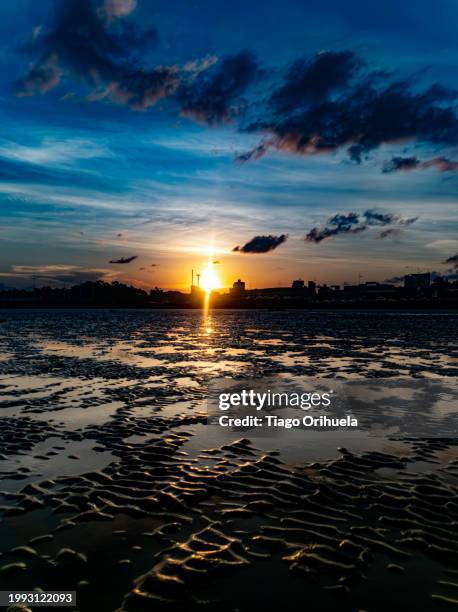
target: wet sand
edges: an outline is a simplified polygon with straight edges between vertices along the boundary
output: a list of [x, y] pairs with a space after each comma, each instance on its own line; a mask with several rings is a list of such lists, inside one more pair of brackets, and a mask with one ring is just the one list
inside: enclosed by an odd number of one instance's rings
[[456, 437], [392, 439], [389, 434], [376, 438], [306, 438], [303, 443], [288, 437], [259, 439], [236, 431], [220, 440], [206, 424], [207, 383], [218, 376], [241, 377], [280, 375], [300, 379], [305, 376], [347, 380], [370, 380], [377, 384], [396, 377], [428, 379], [447, 388], [456, 386], [457, 361], [453, 351], [458, 325], [454, 313], [214, 312], [204, 319], [200, 312], [92, 311], [2, 311], [0, 326], [0, 589], [77, 590], [78, 611], [147, 610], [309, 610], [313, 611], [452, 610], [458, 606], [458, 447]]

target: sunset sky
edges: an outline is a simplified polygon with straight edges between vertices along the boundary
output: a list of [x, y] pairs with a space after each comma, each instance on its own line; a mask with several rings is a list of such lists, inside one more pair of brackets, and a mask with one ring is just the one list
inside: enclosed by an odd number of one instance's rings
[[33, 282], [58, 286], [96, 279], [121, 280], [145, 287], [185, 288], [190, 282], [191, 268], [202, 270], [211, 256], [224, 287], [240, 277], [251, 287], [287, 285], [296, 277], [330, 283], [382, 280], [416, 271], [451, 272], [446, 260], [457, 253], [458, 133], [456, 78], [458, 73], [457, 0], [424, 1], [290, 0], [276, 1], [90, 0], [4, 0], [1, 5], [0, 200], [0, 286], [30, 287]]

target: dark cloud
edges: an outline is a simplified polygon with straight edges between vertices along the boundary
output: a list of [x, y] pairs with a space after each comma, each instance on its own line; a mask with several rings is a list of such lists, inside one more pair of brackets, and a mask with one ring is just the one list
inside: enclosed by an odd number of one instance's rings
[[372, 210], [366, 210], [363, 214], [365, 221], [368, 225], [379, 225], [383, 226], [393, 224], [406, 225], [410, 225], [416, 221], [417, 221], [418, 217], [410, 218], [403, 218], [396, 214], [390, 213], [380, 213], [376, 211]]
[[262, 142], [258, 145], [252, 149], [248, 151], [240, 153], [235, 156], [235, 160], [242, 163], [259, 159], [266, 153], [269, 147], [269, 143], [267, 140], [266, 142]]
[[398, 171], [409, 171], [414, 169], [418, 167], [420, 163], [417, 157], [401, 157], [397, 156], [392, 158], [391, 160], [385, 162], [382, 169], [382, 173], [390, 173]]
[[237, 112], [232, 106], [233, 102], [237, 99], [254, 80], [258, 74], [258, 67], [256, 59], [253, 54], [247, 51], [243, 51], [235, 55], [228, 57], [208, 70], [202, 72], [190, 83], [182, 87], [178, 93], [178, 97], [182, 114], [203, 123], [216, 124], [229, 120]]
[[59, 65], [57, 55], [51, 54], [40, 62], [30, 67], [27, 73], [21, 80], [16, 83], [16, 89], [19, 96], [27, 96], [32, 95], [36, 92], [43, 94], [56, 86], [59, 82], [62, 75], [62, 71]]
[[36, 59], [24, 76], [15, 83], [17, 95], [31, 95], [37, 91], [44, 93], [59, 83], [61, 75], [66, 71], [88, 83], [93, 90], [93, 98], [110, 97], [113, 101], [127, 104], [136, 109], [143, 109], [176, 90], [179, 82], [176, 67], [157, 67], [150, 70], [134, 69], [147, 46], [157, 41], [158, 36], [154, 27], [139, 32], [131, 20], [125, 18], [135, 7], [135, 2], [124, 0], [108, 0], [101, 6], [90, 0], [67, 0], [63, 2], [55, 0], [52, 24], [47, 30], [40, 29], [23, 49]]
[[318, 243], [326, 239], [342, 234], [355, 234], [360, 233], [366, 229], [366, 225], [360, 223], [360, 214], [351, 212], [347, 214], [337, 214], [327, 220], [327, 225], [321, 229], [316, 227], [314, 228], [306, 235], [305, 240], [310, 242]]
[[151, 70], [139, 70], [130, 72], [125, 74], [116, 80], [111, 81], [107, 86], [93, 93], [91, 100], [101, 99], [108, 96], [113, 102], [130, 106], [133, 110], [145, 110], [149, 107], [154, 105], [162, 98], [171, 96], [175, 93], [180, 83], [180, 77], [178, 68], [173, 66], [166, 66], [162, 67], [157, 67]]
[[[285, 72], [283, 80], [267, 99], [252, 96], [249, 103], [243, 97], [248, 89], [261, 75], [257, 60], [251, 52], [243, 51], [217, 61], [213, 56], [181, 65], [143, 67], [145, 54], [159, 39], [156, 28], [138, 29], [130, 17], [136, 5], [136, 0], [106, 0], [101, 4], [94, 0], [55, 0], [51, 27], [38, 29], [21, 50], [32, 56], [33, 62], [24, 76], [16, 82], [17, 95], [31, 95], [37, 92], [45, 93], [55, 87], [67, 73], [90, 86], [90, 100], [108, 99], [138, 110], [145, 110], [162, 98], [173, 98], [180, 113], [196, 121], [212, 125], [236, 119], [240, 131], [263, 134], [262, 141], [251, 150], [237, 155], [237, 161], [246, 162], [261, 158], [270, 148], [303, 155], [346, 150], [353, 161], [359, 162], [381, 144], [408, 141], [455, 147], [458, 143], [458, 121], [455, 104], [458, 93], [435, 84], [420, 91], [417, 78], [396, 81], [386, 72], [372, 69], [352, 51], [325, 51], [312, 58], [295, 60]], [[382, 167], [385, 173], [416, 168], [434, 168], [444, 172], [458, 169], [456, 162], [441, 156], [421, 162], [416, 157], [393, 158]]]
[[368, 225], [387, 225], [394, 222], [400, 218], [398, 216], [391, 213], [380, 213], [376, 211], [370, 210], [366, 210], [363, 215]]
[[321, 229], [316, 227], [311, 230], [305, 237], [305, 241], [310, 242], [319, 243], [324, 240], [341, 234], [357, 234], [362, 232], [366, 230], [366, 226], [364, 225], [353, 227], [347, 224], [341, 224], [334, 227], [327, 226]]
[[398, 236], [403, 232], [398, 228], [390, 228], [380, 232], [376, 237], [378, 239], [384, 239], [388, 237], [394, 237]]
[[[345, 234], [359, 234], [365, 231], [372, 226], [376, 226], [381, 227], [391, 225], [409, 225], [415, 222], [418, 218], [403, 218], [398, 215], [391, 213], [382, 213], [372, 210], [367, 210], [362, 213], [351, 212], [347, 214], [337, 214], [327, 220], [326, 224], [323, 228], [316, 227], [312, 228], [305, 237], [305, 241], [315, 243], [319, 243], [326, 239]], [[396, 228], [390, 228], [378, 234], [377, 238], [381, 239], [395, 235], [399, 235], [400, 230]]]
[[304, 59], [299, 59], [293, 62], [286, 74], [283, 85], [278, 88], [272, 95], [270, 101], [275, 113], [279, 115], [289, 113], [291, 109], [301, 108], [305, 105], [315, 105], [324, 101], [329, 98], [331, 94], [335, 93], [349, 85], [363, 64], [350, 50], [342, 52], [324, 52], [319, 54], [311, 61]]
[[397, 276], [390, 278], [386, 279], [383, 281], [384, 283], [393, 284], [399, 284], [404, 282], [405, 276], [405, 275], [401, 276]]
[[127, 264], [138, 258], [138, 256], [131, 256], [124, 258], [122, 257], [118, 259], [114, 259], [109, 261], [110, 264]]
[[211, 124], [222, 122], [236, 114], [234, 102], [253, 80], [258, 72], [256, 59], [250, 52], [244, 51], [217, 62], [217, 58], [207, 57], [200, 61], [191, 61], [181, 66], [168, 66], [160, 65], [147, 69], [141, 64], [146, 51], [159, 40], [156, 28], [139, 29], [129, 17], [136, 5], [135, 0], [107, 0], [100, 6], [93, 0], [55, 0], [51, 26], [47, 29], [37, 29], [31, 40], [22, 46], [22, 51], [32, 55], [34, 61], [24, 76], [15, 83], [17, 95], [31, 95], [37, 92], [45, 93], [57, 85], [65, 72], [87, 83], [91, 89], [90, 101], [109, 99], [113, 102], [127, 105], [135, 110], [145, 110], [162, 98], [176, 95], [181, 112], [195, 120]]
[[[458, 278], [458, 274], [442, 274], [435, 271], [430, 272], [432, 282], [440, 279], [451, 280], [455, 280]], [[405, 279], [409, 274], [401, 276], [396, 276], [382, 281], [386, 283], [398, 284], [403, 283]]]
[[360, 214], [351, 212], [347, 214], [337, 214], [332, 217], [328, 220], [328, 224], [332, 225], [341, 226], [351, 226], [359, 223]]
[[287, 234], [283, 234], [279, 236], [268, 235], [268, 236], [259, 235], [261, 236], [256, 236], [244, 245], [234, 247], [233, 251], [236, 252], [257, 254], [269, 252], [275, 249], [287, 240]]
[[309, 60], [297, 60], [286, 73], [283, 84], [272, 94], [265, 116], [252, 122], [246, 129], [252, 132], [264, 132], [266, 136], [257, 148], [239, 157], [240, 161], [247, 161], [260, 156], [271, 148], [304, 155], [336, 151], [345, 147], [353, 161], [361, 162], [363, 157], [381, 144], [410, 140], [443, 145], [456, 145], [458, 141], [458, 121], [453, 103], [457, 93], [436, 85], [418, 92], [416, 79], [395, 81], [385, 72], [368, 70], [367, 66], [351, 51], [338, 53], [324, 52]]
[[452, 270], [458, 269], [458, 254], [456, 254], [446, 259], [443, 263], [446, 264], [451, 264], [452, 266]]
[[416, 157], [394, 157], [385, 163], [382, 170], [385, 173], [390, 173], [400, 171], [409, 171], [417, 169], [425, 169], [432, 168], [442, 172], [446, 172], [458, 170], [458, 162], [449, 159], [444, 157], [437, 157], [429, 160], [421, 161]]

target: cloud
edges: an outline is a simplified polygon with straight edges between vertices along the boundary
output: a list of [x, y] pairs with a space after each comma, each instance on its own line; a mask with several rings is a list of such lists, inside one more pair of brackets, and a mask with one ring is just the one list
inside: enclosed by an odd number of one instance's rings
[[[337, 214], [327, 220], [326, 224], [323, 228], [315, 227], [310, 230], [305, 237], [305, 242], [319, 243], [326, 239], [345, 234], [359, 234], [365, 231], [372, 226], [376, 226], [381, 227], [389, 225], [409, 225], [415, 222], [418, 218], [403, 218], [398, 215], [391, 213], [383, 213], [373, 210], [367, 210], [362, 213], [351, 212], [347, 214]], [[383, 239], [389, 236], [399, 235], [400, 230], [396, 228], [391, 228], [381, 232], [377, 236], [378, 239]]]
[[266, 236], [259, 235], [253, 238], [243, 246], [237, 246], [233, 248], [233, 252], [250, 253], [257, 254], [269, 252], [275, 249], [287, 240], [287, 234], [283, 234], [279, 236], [270, 235]]
[[36, 58], [24, 76], [14, 83], [17, 95], [31, 95], [37, 91], [44, 93], [57, 86], [65, 70], [86, 82], [97, 92], [92, 95], [100, 97], [110, 96], [113, 101], [126, 103], [135, 108], [144, 108], [177, 88], [176, 69], [172, 67], [158, 67], [151, 70], [134, 69], [146, 47], [157, 41], [159, 35], [153, 27], [140, 32], [126, 16], [135, 8], [135, 2], [127, 0], [107, 0], [101, 8], [90, 0], [67, 0], [63, 2], [55, 0], [53, 20], [48, 30], [41, 28], [22, 49]]
[[398, 284], [403, 283], [406, 275], [402, 275], [404, 276], [397, 276], [390, 278], [386, 279], [383, 281], [384, 283], [393, 284]]
[[409, 171], [417, 169], [425, 169], [432, 168], [442, 172], [446, 172], [458, 170], [458, 162], [449, 159], [445, 157], [437, 157], [429, 160], [421, 161], [416, 157], [394, 157], [390, 160], [384, 163], [382, 171], [384, 173], [390, 173], [400, 171]]
[[30, 67], [26, 75], [16, 83], [16, 91], [19, 97], [30, 96], [37, 92], [44, 94], [59, 84], [62, 75], [62, 71], [58, 61], [58, 56], [54, 53], [50, 53], [48, 56]]
[[182, 66], [170, 65], [158, 65], [148, 69], [141, 63], [146, 50], [159, 40], [158, 31], [152, 27], [140, 31], [129, 17], [136, 5], [135, 0], [107, 0], [101, 7], [91, 0], [55, 0], [52, 24], [48, 29], [39, 28], [21, 50], [36, 58], [28, 70], [15, 84], [16, 93], [20, 96], [44, 93], [57, 86], [66, 72], [83, 81], [91, 88], [88, 100], [93, 101], [108, 99], [115, 103], [127, 105], [135, 110], [145, 110], [163, 98], [176, 95], [183, 114], [196, 120], [208, 123], [217, 123], [228, 119], [233, 111], [231, 104], [237, 95], [241, 94], [257, 73], [257, 65], [254, 56], [246, 51], [226, 58], [215, 66], [217, 58], [212, 56], [186, 62]]
[[269, 143], [267, 140], [266, 142], [262, 142], [251, 150], [237, 154], [235, 157], [235, 161], [242, 163], [259, 159], [266, 153], [269, 147]]
[[13, 265], [10, 272], [1, 272], [0, 276], [25, 281], [29, 283], [33, 279], [37, 287], [38, 286], [53, 284], [69, 284], [73, 285], [88, 281], [103, 280], [112, 281], [115, 273], [109, 269], [101, 268], [90, 268], [82, 266], [69, 264], [44, 264], [42, 265]]
[[328, 221], [329, 224], [339, 226], [350, 226], [355, 225], [359, 223], [359, 214], [351, 212], [347, 214], [337, 214], [330, 218]]
[[180, 80], [178, 68], [174, 66], [160, 66], [148, 71], [140, 70], [129, 72], [110, 82], [105, 86], [93, 92], [89, 98], [91, 101], [100, 100], [108, 97], [115, 103], [128, 105], [135, 110], [145, 110], [149, 107], [154, 105], [162, 98], [168, 97], [175, 93], [180, 83]]
[[276, 115], [282, 115], [305, 105], [315, 105], [326, 101], [334, 94], [349, 86], [354, 79], [358, 70], [362, 67], [362, 62], [352, 51], [344, 51], [340, 52], [320, 52], [312, 61], [302, 58], [294, 61], [285, 75], [284, 83], [274, 91], [271, 97], [271, 104]]
[[[439, 279], [454, 280], [458, 279], [458, 274], [453, 273], [449, 274], [441, 274], [433, 270], [430, 274], [432, 282]], [[382, 281], [386, 283], [398, 284], [403, 283], [405, 279], [409, 274], [401, 276], [396, 276]]]
[[[295, 59], [286, 70], [281, 83], [268, 83], [273, 90], [269, 97], [255, 92], [244, 100], [248, 87], [269, 73], [261, 70], [253, 53], [245, 50], [218, 60], [213, 56], [185, 62], [181, 65], [157, 65], [149, 68], [143, 65], [145, 54], [160, 38], [154, 26], [143, 30], [136, 27], [131, 17], [136, 5], [135, 0], [106, 0], [101, 6], [91, 0], [54, 0], [53, 20], [48, 28], [40, 27], [21, 49], [34, 59], [28, 70], [15, 84], [17, 95], [45, 93], [57, 85], [67, 73], [90, 87], [89, 101], [107, 100], [138, 110], [145, 110], [164, 98], [172, 99], [179, 113], [198, 122], [214, 126], [234, 119], [240, 132], [262, 134], [262, 140], [249, 151], [237, 154], [236, 160], [243, 163], [258, 159], [272, 149], [303, 155], [310, 155], [345, 150], [353, 161], [359, 163], [373, 150], [385, 143], [412, 141], [448, 147], [458, 145], [458, 121], [455, 104], [458, 93], [436, 84], [420, 90], [417, 76], [398, 81], [386, 71], [374, 69], [353, 51], [324, 51], [312, 57]], [[384, 173], [417, 168], [433, 168], [444, 172], [458, 169], [456, 162], [442, 156], [421, 162], [415, 157], [394, 157], [383, 165]]]
[[458, 96], [455, 92], [435, 84], [419, 92], [416, 79], [394, 80], [386, 72], [369, 70], [367, 64], [351, 51], [337, 52], [325, 51], [309, 59], [296, 60], [287, 71], [283, 82], [272, 94], [263, 116], [251, 122], [245, 129], [250, 132], [265, 133], [262, 143], [252, 151], [240, 156], [241, 161], [259, 157], [270, 148], [297, 154], [308, 155], [345, 149], [353, 161], [360, 163], [365, 155], [383, 143], [397, 143], [401, 141], [416, 141], [448, 146], [458, 144], [458, 121], [452, 101]]
[[114, 259], [109, 261], [110, 264], [127, 264], [138, 258], [138, 256], [131, 256], [129, 257], [125, 257], [127, 258], [122, 257], [118, 259]]
[[387, 225], [396, 221], [399, 217], [391, 213], [380, 213], [376, 211], [370, 210], [366, 210], [363, 215], [368, 225]]
[[70, 164], [74, 161], [88, 159], [106, 157], [110, 157], [111, 153], [108, 149], [96, 143], [86, 139], [77, 138], [62, 140], [47, 138], [41, 141], [38, 145], [32, 145], [28, 146], [5, 140], [0, 141], [0, 157], [18, 162], [47, 166], [51, 164], [65, 166]]
[[217, 124], [229, 120], [236, 111], [231, 105], [255, 79], [258, 74], [258, 67], [256, 59], [250, 51], [243, 51], [235, 55], [229, 56], [212, 68], [200, 74], [188, 85], [184, 85], [178, 93], [178, 97], [182, 114], [202, 123], [211, 124]]
[[305, 241], [310, 242], [319, 243], [324, 240], [341, 234], [357, 234], [362, 232], [366, 230], [366, 226], [364, 225], [353, 227], [350, 225], [341, 224], [334, 227], [325, 227], [321, 229], [316, 227], [311, 230], [305, 237]]
[[131, 13], [136, 7], [136, 0], [105, 0], [103, 7], [103, 11], [108, 19], [125, 16]]
[[394, 237], [398, 236], [403, 232], [398, 228], [390, 228], [380, 232], [376, 237], [378, 239], [384, 239], [388, 237]]
[[456, 254], [446, 259], [443, 263], [446, 264], [451, 264], [452, 266], [452, 270], [457, 270], [458, 268], [458, 254]]
[[372, 210], [366, 210], [363, 214], [367, 225], [379, 225], [383, 226], [393, 224], [406, 225], [410, 225], [419, 219], [418, 217], [410, 218], [403, 218], [396, 214], [390, 213], [380, 213], [376, 211]]

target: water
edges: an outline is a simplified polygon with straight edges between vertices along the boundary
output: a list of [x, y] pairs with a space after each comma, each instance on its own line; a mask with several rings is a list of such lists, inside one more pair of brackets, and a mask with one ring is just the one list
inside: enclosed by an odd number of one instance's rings
[[[447, 576], [441, 559], [427, 560], [403, 541], [390, 524], [400, 517], [399, 503], [415, 512], [415, 527], [427, 532], [431, 524], [429, 510], [439, 498], [444, 505], [431, 538], [455, 530], [447, 503], [458, 482], [458, 448], [452, 440], [402, 439], [388, 426], [356, 433], [297, 431], [256, 437], [249, 431], [218, 431], [206, 425], [208, 386], [218, 378], [257, 379], [277, 377], [288, 382], [319, 379], [327, 384], [366, 384], [363, 408], [377, 420], [381, 405], [391, 419], [394, 410], [379, 400], [390, 384], [401, 399], [395, 414], [416, 410], [418, 390], [429, 384], [435, 395], [431, 411], [418, 403], [418, 417], [435, 424], [456, 416], [458, 316], [450, 312], [408, 312], [216, 311], [205, 316], [199, 311], [91, 310], [87, 311], [17, 310], [0, 313], [0, 539], [3, 565], [19, 560], [13, 546], [28, 544], [34, 536], [48, 535], [50, 540], [35, 545], [39, 556], [26, 560], [27, 571], [0, 581], [0, 588], [74, 588], [79, 590], [79, 611], [123, 609], [123, 598], [136, 610], [131, 581], [148, 572], [153, 576], [144, 588], [163, 589], [153, 566], [202, 547], [199, 558], [202, 565], [210, 551], [216, 563], [226, 562], [232, 546], [238, 546], [234, 560], [243, 567], [228, 578], [213, 576], [213, 564], [207, 565], [205, 587], [189, 582], [189, 591], [198, 598], [223, 597], [214, 610], [242, 609], [244, 602], [236, 597], [250, 584], [253, 611], [269, 605], [272, 594], [263, 578], [266, 571], [282, 577], [283, 587], [324, 610], [336, 610], [335, 595], [322, 589], [335, 585], [325, 566], [313, 588], [288, 569], [283, 558], [305, 545], [298, 535], [284, 530], [288, 520], [302, 511], [310, 514], [323, 513], [312, 520], [324, 524], [309, 537], [340, 555], [339, 539], [356, 537], [352, 529], [373, 529], [374, 559], [365, 569], [359, 598], [337, 604], [343, 611], [365, 608], [375, 611], [397, 606], [393, 594], [402, 591], [407, 608], [432, 611], [430, 593], [442, 593]], [[384, 578], [384, 589], [374, 589], [387, 561], [376, 552], [386, 544], [394, 544], [413, 557], [407, 577]], [[67, 571], [58, 564], [57, 552], [68, 545], [88, 556], [87, 564]], [[283, 545], [269, 552], [269, 566], [260, 541], [267, 535], [278, 534]], [[177, 561], [173, 568], [186, 583], [188, 568]], [[193, 610], [191, 601], [179, 602], [177, 608]], [[174, 529], [155, 536], [171, 522]], [[89, 581], [83, 593], [77, 581]]]

